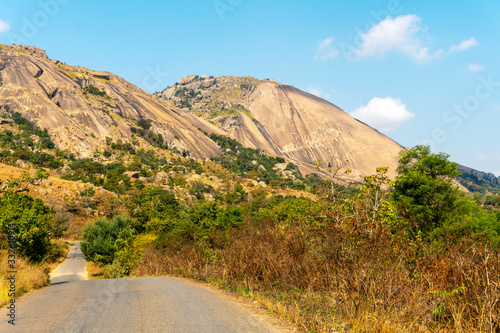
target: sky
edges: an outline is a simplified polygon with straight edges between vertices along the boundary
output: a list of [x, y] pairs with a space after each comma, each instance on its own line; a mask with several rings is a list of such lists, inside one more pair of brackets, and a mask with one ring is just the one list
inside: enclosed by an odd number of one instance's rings
[[433, 152], [445, 152], [455, 162], [500, 176], [500, 46], [497, 39], [500, 28], [500, 2], [493, 0], [466, 1], [368, 0], [339, 1], [331, 0], [251, 0], [115, 1], [39, 0], [11, 1], [1, 0], [0, 5], [0, 43], [38, 46], [46, 50], [49, 57], [73, 65], [112, 72], [150, 92], [162, 90], [190, 74], [251, 76], [289, 84], [328, 100], [350, 114], [377, 129], [404, 146], [429, 145]]

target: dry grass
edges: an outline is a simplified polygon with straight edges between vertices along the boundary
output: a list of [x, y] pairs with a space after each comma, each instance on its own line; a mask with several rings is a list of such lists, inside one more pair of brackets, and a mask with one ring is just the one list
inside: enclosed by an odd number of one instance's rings
[[[19, 297], [26, 293], [40, 288], [48, 284], [48, 271], [41, 265], [32, 265], [20, 258], [16, 258], [15, 291], [15, 298]], [[9, 290], [10, 282], [6, 279], [10, 276], [9, 271], [7, 252], [3, 251], [0, 255], [0, 307], [4, 306], [10, 301], [11, 297], [9, 297]]]
[[[41, 264], [32, 264], [22, 258], [16, 257], [15, 284], [15, 297], [18, 298], [25, 294], [38, 289], [49, 284], [49, 273], [53, 270], [63, 261], [67, 254], [69, 249], [69, 244], [61, 240], [57, 240], [52, 242], [53, 244], [53, 249], [45, 263]], [[10, 276], [9, 272], [8, 257], [8, 252], [4, 250], [0, 252], [0, 308], [9, 302], [11, 298], [9, 295], [10, 282], [6, 279]]]
[[438, 251], [423, 243], [414, 243], [391, 233], [381, 224], [357, 224], [351, 221], [349, 226], [326, 225], [314, 228], [298, 221], [287, 227], [264, 221], [255, 227], [248, 223], [244, 229], [234, 231], [229, 235], [223, 233], [211, 235], [210, 244], [187, 242], [173, 237], [163, 241], [163, 250], [147, 248], [135, 275], [156, 275], [169, 274], [185, 276], [211, 282], [225, 288], [230, 288], [258, 301], [269, 309], [310, 332], [329, 332], [333, 330], [366, 332], [500, 332], [500, 254], [471, 241], [466, 241]]
[[104, 265], [100, 263], [88, 262], [86, 268], [86, 270], [88, 275], [87, 276], [89, 280], [96, 279], [100, 279], [104, 278]]

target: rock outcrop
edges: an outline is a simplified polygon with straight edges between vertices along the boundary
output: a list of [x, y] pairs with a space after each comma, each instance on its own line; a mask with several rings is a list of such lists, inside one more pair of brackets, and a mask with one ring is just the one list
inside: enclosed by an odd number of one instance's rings
[[[82, 156], [91, 156], [95, 150], [104, 147], [106, 137], [125, 142], [139, 142], [133, 138], [140, 130], [137, 123], [141, 120], [146, 120], [151, 123], [150, 131], [156, 134], [161, 134], [170, 147], [174, 147], [181, 151], [188, 151], [194, 157], [202, 159], [220, 154], [218, 146], [197, 129], [221, 133], [220, 129], [199, 118], [176, 107], [171, 103], [157, 98], [112, 73], [91, 70], [83, 67], [73, 67], [48, 58], [43, 50], [33, 47], [0, 45], [0, 105], [7, 105], [13, 110], [19, 112], [42, 128], [47, 128], [59, 150], [68, 149]], [[85, 90], [90, 84], [104, 92], [104, 96], [95, 95]], [[144, 140], [138, 143], [147, 149], [147, 142]]]
[[181, 81], [190, 83], [183, 85], [174, 85], [157, 95], [165, 99], [179, 103], [188, 100], [192, 106], [191, 112], [214, 122], [230, 136], [246, 146], [260, 149], [273, 156], [280, 156], [299, 165], [302, 171], [307, 173], [315, 171], [312, 165], [319, 160], [328, 162], [334, 167], [339, 164], [353, 171], [348, 179], [359, 180], [364, 176], [375, 173], [377, 167], [386, 166], [390, 168], [391, 176], [395, 175], [399, 153], [403, 147], [378, 131], [355, 119], [336, 106], [322, 99], [285, 84], [280, 84], [275, 81], [259, 80], [249, 77], [234, 77], [228, 76], [211, 79], [210, 84], [205, 84], [209, 79], [204, 79], [200, 76], [197, 81], [190, 77]]
[[500, 177], [495, 176], [493, 173], [488, 173], [476, 170], [465, 166], [459, 165], [459, 169], [462, 173], [463, 174], [473, 176], [473, 177], [479, 179], [477, 180], [482, 180], [492, 185], [500, 185]]

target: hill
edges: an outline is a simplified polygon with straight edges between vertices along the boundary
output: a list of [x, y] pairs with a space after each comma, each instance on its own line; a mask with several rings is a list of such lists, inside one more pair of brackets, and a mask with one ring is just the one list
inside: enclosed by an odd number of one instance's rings
[[69, 150], [83, 157], [91, 157], [97, 149], [104, 147], [108, 138], [120, 143], [129, 143], [141, 148], [147, 148], [158, 144], [197, 158], [205, 158], [218, 155], [220, 151], [216, 144], [199, 132], [198, 128], [211, 132], [220, 132], [217, 128], [187, 112], [182, 111], [171, 103], [159, 100], [113, 73], [95, 71], [82, 67], [70, 66], [56, 60], [49, 59], [44, 51], [36, 47], [0, 45], [0, 105], [7, 105], [42, 128], [46, 128], [54, 140], [56, 147], [62, 150]]
[[299, 165], [302, 171], [309, 173], [313, 170], [310, 165], [316, 164], [318, 160], [325, 161], [333, 166], [341, 165], [352, 170], [350, 179], [359, 180], [366, 175], [373, 174], [378, 166], [388, 166], [392, 176], [397, 165], [398, 153], [403, 147], [378, 131], [352, 117], [336, 106], [322, 99], [286, 84], [280, 84], [274, 81], [260, 80], [250, 77], [234, 77], [230, 76], [216, 77], [190, 75], [156, 95], [210, 122], [247, 147], [258, 148], [270, 155], [284, 157]]

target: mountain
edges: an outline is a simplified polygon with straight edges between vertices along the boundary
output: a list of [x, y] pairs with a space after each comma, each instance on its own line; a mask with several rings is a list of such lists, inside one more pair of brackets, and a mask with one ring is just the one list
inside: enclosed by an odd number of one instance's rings
[[398, 161], [398, 153], [404, 148], [386, 136], [369, 126], [353, 118], [336, 106], [322, 99], [286, 84], [280, 84], [275, 81], [261, 80], [250, 77], [234, 77], [230, 76], [216, 77], [190, 75], [156, 95], [216, 125], [230, 136], [249, 147], [261, 149], [271, 156], [282, 156], [298, 164], [304, 172], [310, 172], [318, 160], [329, 162], [332, 166], [339, 165], [352, 170], [350, 179], [359, 180], [363, 176], [375, 173], [375, 169], [380, 166], [388, 166], [393, 177]]
[[[95, 71], [82, 67], [69, 66], [59, 61], [49, 59], [44, 50], [34, 47], [0, 45], [0, 105], [8, 105], [11, 110], [17, 111], [41, 128], [46, 128], [60, 150], [67, 149], [84, 157], [93, 155], [95, 150], [105, 146], [107, 138], [145, 148], [159, 142], [195, 158], [205, 158], [219, 155], [221, 151], [217, 145], [197, 129], [222, 134], [221, 130], [192, 114], [179, 109], [173, 103], [158, 99], [113, 73]], [[144, 128], [149, 129], [145, 135]]]
[[460, 184], [464, 186], [467, 190], [471, 192], [490, 193], [500, 193], [500, 177], [497, 177], [493, 174], [480, 171], [461, 165], [459, 165], [459, 170], [461, 174], [457, 179]]

